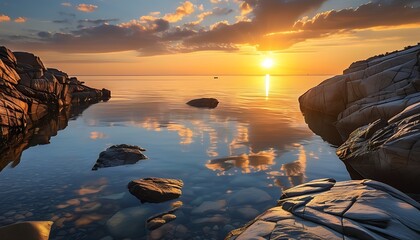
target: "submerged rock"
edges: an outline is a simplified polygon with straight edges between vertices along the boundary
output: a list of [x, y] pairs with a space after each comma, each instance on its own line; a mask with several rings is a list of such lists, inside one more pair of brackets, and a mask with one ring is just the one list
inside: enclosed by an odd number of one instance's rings
[[130, 164], [134, 164], [141, 160], [148, 159], [142, 152], [146, 150], [137, 146], [130, 145], [124, 144], [119, 145], [114, 145], [108, 148], [104, 151], [100, 153], [99, 157], [92, 169], [92, 170], [96, 170], [100, 168], [112, 167]]
[[128, 237], [144, 235], [145, 231], [145, 225], [147, 218], [152, 212], [152, 210], [147, 208], [141, 207], [129, 207], [131, 208], [126, 208], [116, 213], [106, 222], [106, 226], [108, 230], [112, 235], [113, 237], [120, 238]]
[[298, 186], [285, 191], [276, 207], [271, 208], [243, 227], [230, 232], [226, 238], [239, 240], [244, 239], [359, 239], [420, 239], [420, 204], [416, 202], [403, 193], [385, 184], [373, 180], [347, 181], [336, 183], [334, 179], [319, 179]]
[[196, 99], [190, 100], [190, 101], [185, 104], [187, 104], [194, 107], [203, 108], [215, 108], [217, 107], [219, 102], [217, 99], [213, 98], [198, 98], [200, 99]]
[[145, 178], [143, 179], [133, 180], [128, 184], [128, 188], [131, 194], [137, 197], [142, 202], [148, 202], [157, 203], [166, 201], [178, 198], [182, 193], [183, 181], [174, 179], [158, 178]]
[[[339, 145], [346, 143], [340, 147], [337, 153], [342, 160], [364, 178], [370, 178], [380, 180], [406, 191], [420, 192], [420, 183], [414, 180], [420, 178], [420, 148], [418, 131], [420, 123], [417, 119], [419, 112], [417, 105], [420, 101], [420, 43], [419, 45], [385, 55], [375, 57], [354, 63], [340, 75], [326, 80], [317, 86], [309, 90], [299, 98], [300, 106], [307, 122], [313, 131], [334, 144]], [[408, 183], [414, 187], [410, 189], [400, 188]], [[400, 178], [406, 179], [398, 184]], [[337, 140], [337, 132], [341, 139]], [[324, 131], [335, 128], [331, 131]]]
[[48, 221], [30, 221], [28, 222], [21, 222], [1, 227], [0, 228], [0, 236], [2, 240], [48, 240], [49, 238], [51, 227], [54, 222]]

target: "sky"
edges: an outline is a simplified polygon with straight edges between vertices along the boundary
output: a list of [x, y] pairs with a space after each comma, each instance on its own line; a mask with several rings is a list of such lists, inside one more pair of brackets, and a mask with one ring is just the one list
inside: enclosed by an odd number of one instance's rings
[[[278, 74], [282, 75], [339, 74], [353, 62], [375, 55], [396, 50], [420, 42], [420, 1], [416, 0], [214, 0], [191, 0], [187, 1], [165, 0], [53, 0], [0, 0], [0, 43], [14, 51], [28, 51], [40, 56], [47, 66], [58, 68], [73, 75], [240, 75]], [[271, 69], [262, 68], [261, 63], [268, 58], [272, 59], [274, 63]]]

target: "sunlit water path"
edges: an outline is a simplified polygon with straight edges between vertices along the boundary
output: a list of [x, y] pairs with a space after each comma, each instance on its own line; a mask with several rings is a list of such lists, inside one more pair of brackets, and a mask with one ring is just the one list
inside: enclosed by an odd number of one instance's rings
[[[348, 180], [349, 175], [341, 161], [336, 157], [334, 148], [310, 131], [304, 121], [298, 106], [298, 97], [308, 89], [323, 80], [326, 76], [220, 76], [218, 80], [208, 76], [162, 76], [84, 76], [78, 77], [90, 86], [100, 88], [104, 87], [112, 90], [112, 100], [90, 106], [77, 118], [68, 122], [69, 126], [50, 139], [50, 144], [31, 147], [23, 152], [20, 163], [15, 168], [7, 167], [0, 172], [0, 225], [26, 220], [51, 220], [55, 222], [51, 239], [135, 239], [158, 238], [177, 239], [222, 239], [227, 232], [244, 224], [266, 209], [274, 205], [284, 189], [318, 178], [332, 177], [338, 180]], [[152, 232], [146, 231], [144, 226], [146, 219], [153, 215], [170, 209], [172, 201], [158, 204], [141, 203], [128, 192], [126, 185], [130, 180], [153, 176], [184, 180], [183, 194], [178, 200], [183, 202], [183, 207], [176, 212], [177, 219]], [[111, 145], [122, 143], [137, 145], [147, 149], [145, 153], [149, 159], [136, 164], [90, 171], [100, 152]], [[184, 104], [189, 100], [201, 97], [215, 97], [221, 102], [216, 109], [197, 109]], [[120, 225], [111, 225], [109, 220], [115, 213], [125, 217]]]

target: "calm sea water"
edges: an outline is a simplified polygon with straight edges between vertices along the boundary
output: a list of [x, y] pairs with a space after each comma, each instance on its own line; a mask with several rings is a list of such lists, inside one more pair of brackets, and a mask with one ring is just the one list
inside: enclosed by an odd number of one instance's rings
[[[146, 76], [81, 76], [80, 80], [93, 87], [111, 89], [113, 98], [108, 102], [92, 105], [80, 115], [70, 120], [67, 127], [51, 138], [50, 143], [32, 147], [24, 151], [19, 164], [13, 168], [9, 166], [0, 172], [0, 226], [19, 221], [40, 220], [51, 220], [55, 222], [50, 239], [221, 239], [232, 229], [241, 226], [268, 208], [275, 205], [281, 194], [282, 190], [314, 179], [330, 177], [340, 181], [350, 179], [344, 165], [335, 155], [335, 149], [309, 130], [300, 112], [297, 99], [303, 93], [323, 80], [326, 76], [221, 76], [217, 80], [207, 76]], [[160, 177], [184, 180], [183, 195], [177, 200], [156, 204], [148, 203], [142, 204], [127, 191], [128, 181], [145, 177]], [[101, 151], [112, 145], [123, 143], [137, 145], [147, 149], [145, 153], [149, 159], [134, 164], [91, 171]], [[173, 201], [183, 201], [183, 206], [175, 213], [177, 219], [153, 231], [145, 230], [145, 221], [151, 216], [169, 210]], [[215, 97], [221, 102], [216, 109], [197, 109], [184, 104], [189, 100], [201, 97]]]

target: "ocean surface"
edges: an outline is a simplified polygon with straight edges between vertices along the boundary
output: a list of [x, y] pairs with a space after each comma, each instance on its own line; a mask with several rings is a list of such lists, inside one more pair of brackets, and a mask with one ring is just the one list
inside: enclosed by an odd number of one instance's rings
[[[67, 127], [54, 136], [45, 136], [43, 143], [24, 150], [19, 161], [9, 165], [0, 172], [0, 226], [20, 221], [49, 220], [55, 221], [50, 239], [201, 239], [223, 239], [228, 232], [243, 225], [263, 211], [275, 205], [283, 190], [317, 178], [351, 179], [345, 167], [335, 154], [335, 148], [313, 133], [307, 126], [299, 109], [298, 97], [310, 88], [318, 84], [329, 76], [220, 76], [217, 80], [210, 76], [79, 76], [90, 87], [111, 89], [112, 97], [109, 101], [92, 105], [82, 112], [71, 117]], [[182, 196], [178, 199], [162, 203], [142, 203], [128, 192], [127, 184], [132, 180], [147, 177], [157, 177], [181, 179], [184, 183]], [[148, 159], [129, 165], [91, 170], [101, 151], [112, 145], [121, 143], [136, 145], [145, 148]], [[175, 212], [176, 219], [153, 231], [146, 230], [145, 223], [151, 216], [170, 210], [175, 201], [181, 201], [183, 206]], [[184, 104], [189, 100], [201, 97], [213, 97], [219, 100], [219, 106], [214, 109], [197, 109]]]

